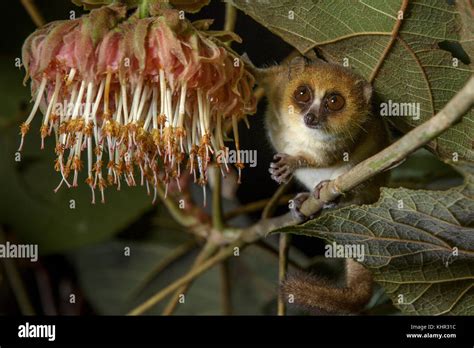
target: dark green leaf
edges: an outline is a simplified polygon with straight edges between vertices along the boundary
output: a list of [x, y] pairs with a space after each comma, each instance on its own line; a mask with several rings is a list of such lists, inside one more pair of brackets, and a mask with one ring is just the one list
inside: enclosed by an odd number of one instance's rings
[[384, 287], [394, 303], [399, 309], [408, 314], [435, 315], [443, 314], [470, 315], [474, 314], [474, 179], [468, 176], [464, 185], [444, 191], [432, 191], [400, 189], [383, 189], [381, 199], [374, 205], [352, 206], [332, 211], [327, 211], [318, 218], [300, 226], [290, 227], [277, 231], [308, 235], [345, 245], [363, 245], [365, 253], [363, 264], [371, 269], [377, 282]]

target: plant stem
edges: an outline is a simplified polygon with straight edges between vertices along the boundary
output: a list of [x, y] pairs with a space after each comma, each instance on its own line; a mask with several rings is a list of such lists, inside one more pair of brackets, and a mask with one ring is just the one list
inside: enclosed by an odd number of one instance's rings
[[212, 220], [214, 229], [221, 231], [224, 227], [223, 217], [222, 198], [221, 191], [222, 193], [222, 179], [220, 171], [218, 167], [215, 165], [212, 169], [212, 173], [214, 181], [213, 193], [212, 200]]
[[179, 208], [179, 206], [169, 197], [165, 197], [165, 193], [161, 185], [157, 185], [157, 192], [161, 200], [164, 204], [168, 210], [170, 214], [178, 223], [185, 227], [191, 227], [198, 224], [199, 220], [193, 216], [189, 215], [183, 214], [183, 210]]
[[272, 216], [276, 208], [281, 197], [285, 194], [287, 190], [290, 186], [292, 180], [291, 180], [281, 185], [280, 185], [266, 205], [262, 213], [262, 219], [266, 219]]
[[[269, 199], [264, 199], [252, 202], [245, 205], [240, 206], [228, 212], [223, 216], [226, 221], [243, 214], [255, 212], [264, 209], [269, 202], [271, 198]], [[276, 204], [278, 205], [287, 205], [289, 200], [294, 197], [294, 194], [287, 194], [280, 197]]]
[[381, 68], [384, 63], [387, 56], [391, 50], [399, 36], [399, 32], [405, 12], [408, 6], [409, 0], [403, 0], [401, 6], [400, 10], [397, 12], [403, 14], [400, 17], [399, 15], [391, 32], [391, 37], [389, 42], [382, 53], [382, 54], [378, 61], [376, 66], [372, 72], [369, 78], [369, 82], [372, 83], [375, 79]]
[[[16, 265], [15, 260], [6, 258], [4, 258], [3, 262], [5, 273], [13, 293], [19, 306], [22, 315], [36, 315], [33, 306], [29, 298], [25, 285]], [[0, 226], [0, 243], [5, 245], [6, 239], [5, 234], [2, 228]]]
[[224, 30], [227, 31], [234, 31], [236, 22], [237, 14], [236, 8], [232, 5], [231, 1], [227, 1], [229, 2], [226, 2], [225, 15], [225, 19]]
[[141, 2], [138, 8], [139, 13], [139, 17], [141, 18], [145, 18], [149, 16], [149, 0], [141, 0]]
[[222, 315], [232, 315], [232, 300], [231, 293], [232, 289], [231, 282], [230, 265], [229, 260], [224, 260], [220, 265], [220, 272], [222, 288], [221, 290], [222, 298]]
[[[259, 239], [254, 245], [260, 249], [261, 250], [268, 253], [269, 255], [274, 257], [279, 258], [279, 248], [277, 249], [270, 245], [265, 243], [264, 239]], [[300, 264], [296, 262], [290, 258], [287, 259], [288, 266], [290, 266], [300, 271], [304, 271], [305, 268]]]
[[[210, 240], [204, 245], [201, 251], [198, 255], [190, 270], [190, 272], [200, 265], [213, 254], [214, 254], [218, 247]], [[179, 300], [180, 295], [184, 295], [189, 289], [191, 285], [191, 281], [176, 290], [176, 292], [168, 303], [163, 312], [162, 315], [172, 315], [176, 308]]]
[[[288, 260], [289, 252], [291, 241], [291, 234], [281, 234], [279, 244], [279, 285], [285, 280], [288, 267]], [[278, 296], [278, 305], [277, 312], [280, 317], [286, 315], [286, 300], [282, 296]]]
[[247, 243], [241, 240], [240, 240], [222, 249], [216, 254], [208, 259], [198, 266], [189, 271], [188, 273], [177, 280], [128, 313], [128, 315], [139, 315], [143, 313], [184, 285], [190, 282], [203, 273], [215, 265], [232, 256], [234, 252], [234, 248], [243, 248]]
[[30, 16], [32, 20], [37, 27], [41, 27], [42, 26], [46, 23], [44, 19], [33, 0], [21, 0], [21, 2], [23, 6]]
[[131, 297], [137, 296], [152, 280], [156, 278], [156, 276], [173, 263], [188, 253], [195, 248], [196, 244], [194, 241], [191, 241], [178, 246], [162, 259], [152, 271], [148, 273], [144, 280], [138, 284], [136, 288], [132, 292]]

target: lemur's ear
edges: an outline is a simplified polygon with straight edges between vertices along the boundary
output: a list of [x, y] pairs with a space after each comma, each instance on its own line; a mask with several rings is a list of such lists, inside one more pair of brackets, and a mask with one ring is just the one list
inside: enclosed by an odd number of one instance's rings
[[302, 73], [306, 67], [307, 65], [311, 64], [311, 61], [307, 58], [303, 56], [297, 56], [293, 58], [288, 62], [288, 78], [290, 79], [295, 76]]
[[244, 63], [247, 70], [250, 71], [255, 78], [257, 83], [262, 87], [266, 88], [268, 87], [275, 86], [275, 79], [279, 78], [282, 74], [283, 70], [281, 66], [277, 65], [270, 66], [261, 68], [256, 67], [251, 61], [246, 53], [245, 53], [240, 57]]
[[257, 68], [250, 59], [247, 53], [243, 53], [241, 57], [241, 59], [244, 63], [245, 64], [245, 68], [252, 73], [259, 84], [263, 83], [267, 76], [270, 74], [271, 68]]
[[371, 100], [373, 93], [373, 88], [371, 84], [367, 82], [366, 82], [363, 87], [363, 92], [364, 98], [367, 104], [368, 104], [372, 101]]
[[372, 101], [371, 100], [373, 93], [373, 88], [371, 84], [365, 80], [358, 80], [356, 83], [356, 85], [360, 86], [362, 89], [364, 99], [367, 104], [368, 104]]

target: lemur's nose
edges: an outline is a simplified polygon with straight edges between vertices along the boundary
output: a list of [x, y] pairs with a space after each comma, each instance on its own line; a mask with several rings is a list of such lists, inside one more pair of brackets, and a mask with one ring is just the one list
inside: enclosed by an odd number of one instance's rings
[[304, 119], [305, 125], [311, 128], [318, 128], [320, 124], [320, 120], [318, 116], [314, 113], [310, 112], [310, 113], [305, 114]]

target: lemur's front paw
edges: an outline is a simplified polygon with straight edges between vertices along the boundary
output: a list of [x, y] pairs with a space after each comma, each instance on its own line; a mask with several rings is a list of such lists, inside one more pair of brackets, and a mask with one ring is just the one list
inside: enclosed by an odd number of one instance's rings
[[[313, 194], [316, 199], [320, 199], [320, 192], [323, 187], [331, 181], [329, 180], [323, 180], [317, 184], [313, 190]], [[335, 201], [334, 201], [324, 204], [323, 209], [329, 209], [337, 207], [337, 204], [339, 204]]]
[[303, 203], [310, 196], [310, 192], [301, 192], [303, 193], [299, 193], [291, 200], [290, 201], [290, 205], [289, 205], [291, 213], [295, 219], [296, 219], [301, 222], [305, 221], [311, 218], [312, 217], [308, 217], [302, 213], [301, 212], [300, 210]]
[[280, 184], [285, 183], [290, 179], [293, 173], [294, 169], [293, 157], [289, 155], [281, 153], [279, 153], [274, 156], [275, 163], [273, 161], [270, 165], [269, 171], [273, 180]]

